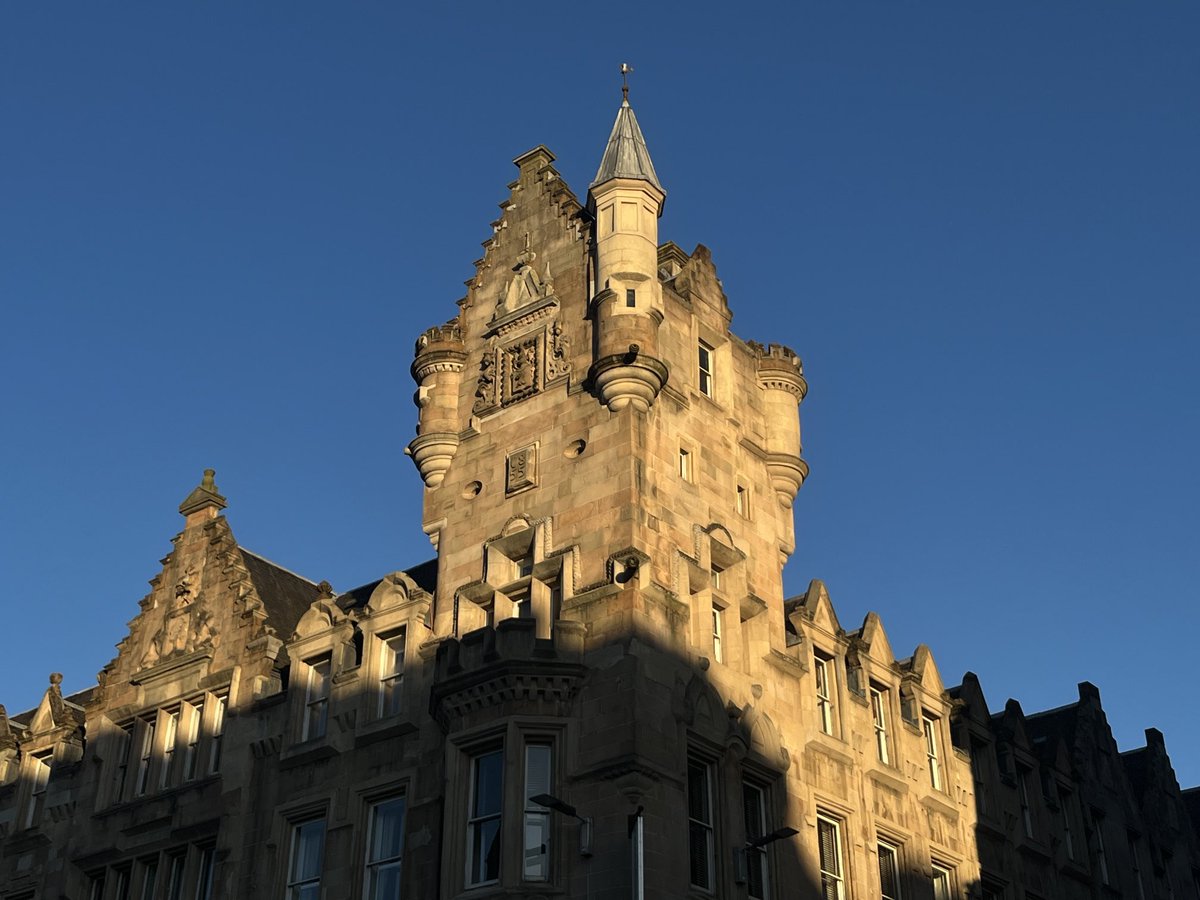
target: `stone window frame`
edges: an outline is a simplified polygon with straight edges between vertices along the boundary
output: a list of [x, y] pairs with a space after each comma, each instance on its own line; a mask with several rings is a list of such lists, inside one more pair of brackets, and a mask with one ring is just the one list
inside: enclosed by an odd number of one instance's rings
[[[846, 884], [851, 882], [848, 855], [846, 851], [846, 838], [847, 818], [838, 811], [821, 804], [816, 809], [814, 833], [816, 838], [816, 853], [817, 869], [821, 890], [825, 890], [827, 877], [831, 879], [837, 900], [843, 900], [847, 897]], [[832, 833], [833, 840], [828, 846], [833, 851], [831, 859], [825, 852], [827, 843], [824, 835]], [[822, 833], [823, 824], [828, 831]]]
[[[329, 733], [330, 711], [334, 671], [332, 651], [321, 651], [301, 660], [301, 673], [304, 679], [303, 700], [301, 705], [299, 737], [300, 744], [326, 739]], [[315, 675], [321, 666], [327, 667], [323, 694], [315, 697], [313, 691]], [[312, 724], [313, 709], [318, 706], [322, 707], [319, 729], [313, 729]]]
[[[525, 881], [523, 862], [523, 828], [513, 827], [512, 821], [524, 821], [525, 748], [530, 745], [548, 745], [551, 749], [550, 793], [569, 803], [572, 799], [563, 795], [567, 781], [563, 761], [568, 758], [575, 738], [573, 724], [556, 717], [511, 717], [500, 725], [489, 723], [448, 738], [445, 746], [448, 783], [445, 799], [447, 835], [460, 835], [443, 842], [442, 883], [450, 886], [451, 892], [472, 891], [485, 886], [512, 891], [523, 885], [540, 885], [549, 890], [561, 887], [567, 841], [561, 839], [566, 825], [561, 816], [550, 816], [549, 881]], [[471, 861], [469, 824], [472, 799], [473, 760], [480, 755], [498, 749], [502, 752], [503, 768], [500, 839], [501, 843], [499, 874], [495, 881], [467, 882]]]
[[931, 787], [940, 792], [948, 792], [943, 739], [943, 730], [941, 726], [941, 718], [928, 709], [922, 708], [920, 718], [922, 737], [926, 760], [926, 769]]
[[[880, 896], [882, 900], [903, 900], [904, 894], [904, 867], [905, 845], [904, 841], [897, 839], [893, 834], [884, 832], [877, 832], [876, 839], [877, 873], [879, 880]], [[884, 885], [883, 856], [881, 852], [885, 848], [892, 853], [892, 874], [895, 886], [893, 894], [884, 893]]]
[[22, 801], [19, 805], [21, 828], [27, 830], [36, 828], [40, 825], [44, 813], [46, 797], [54, 766], [54, 753], [51, 747], [34, 751], [25, 751], [21, 769], [21, 779], [24, 796]]
[[839, 680], [837, 676], [837, 656], [814, 644], [812, 649], [813, 663], [813, 694], [819, 732], [830, 737], [839, 738], [840, 734], [838, 719], [840, 708], [838, 693]]
[[[319, 892], [325, 874], [328, 850], [329, 819], [325, 810], [321, 814], [288, 819], [288, 837], [284, 873], [285, 896], [289, 898], [294, 896], [293, 890], [298, 886], [316, 884]], [[301, 836], [301, 830], [317, 822], [321, 822], [321, 840], [320, 859], [317, 865], [315, 879], [306, 872], [296, 873], [296, 854]]]
[[[404, 864], [407, 848], [407, 838], [409, 823], [409, 784], [405, 782], [385, 790], [375, 790], [363, 796], [362, 851], [355, 857], [362, 860], [362, 882], [360, 894], [367, 900], [372, 900], [371, 887], [372, 869], [385, 865], [394, 865], [399, 869], [401, 881], [403, 885]], [[383, 859], [376, 860], [372, 858], [375, 826], [375, 813], [379, 806], [397, 801], [403, 800], [403, 823], [401, 828], [399, 853]]]
[[[498, 533], [484, 541], [482, 580], [465, 586], [456, 597], [456, 606], [463, 598], [483, 610], [485, 627], [495, 627], [500, 621], [521, 615], [521, 605], [528, 602], [527, 610], [536, 622], [536, 637], [549, 639], [564, 603], [574, 596], [578, 574], [577, 547], [553, 548], [551, 517], [529, 519], [523, 515], [512, 518]], [[464, 632], [456, 612], [455, 635]], [[521, 575], [523, 561], [528, 561], [528, 575]]]
[[896, 752], [893, 746], [894, 734], [891, 726], [893, 721], [891, 703], [892, 691], [888, 686], [869, 678], [867, 690], [877, 762], [888, 767], [895, 767]]
[[[930, 864], [930, 881], [933, 900], [951, 900], [957, 896], [957, 871], [955, 866], [939, 858], [933, 858]], [[939, 893], [939, 884], [944, 885], [944, 892]]]
[[[689, 744], [686, 764], [685, 805], [688, 823], [687, 838], [687, 858], [689, 862], [689, 891], [710, 895], [718, 894], [720, 859], [719, 825], [721, 821], [719, 795], [718, 760]], [[692, 817], [691, 781], [693, 769], [703, 772], [707, 804], [707, 819]], [[693, 841], [697, 829], [705, 838], [705, 858], [704, 874], [709, 883], [705, 886], [693, 879], [692, 863], [696, 857]]]
[[[692, 355], [688, 365], [689, 383], [697, 398], [702, 397], [722, 408], [729, 406], [733, 399], [733, 387], [728, 373], [734, 372], [728, 329], [712, 327], [693, 315], [693, 326], [690, 346]], [[703, 390], [703, 381], [700, 363], [701, 348], [708, 348], [710, 361], [708, 373], [709, 391]]]

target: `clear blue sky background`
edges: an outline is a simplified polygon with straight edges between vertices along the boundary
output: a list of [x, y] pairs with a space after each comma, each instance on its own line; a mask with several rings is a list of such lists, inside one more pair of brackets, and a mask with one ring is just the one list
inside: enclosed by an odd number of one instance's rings
[[1145, 726], [1162, 727], [1184, 785], [1200, 783], [1200, 729], [1191, 656], [1197, 628], [1200, 280], [1200, 3], [957, 2], [586, 6], [360, 3], [7, 3], [0, 10], [0, 423], [0, 556], [4, 585], [0, 697], [12, 713], [36, 704], [52, 669], [66, 672], [65, 689], [84, 689], [110, 657], [181, 521], [175, 507], [211, 465], [243, 545], [342, 590], [432, 555], [419, 526], [420, 480], [401, 450], [414, 433], [409, 364], [416, 333], [451, 316], [522, 151], [544, 142], [579, 195], [587, 190], [619, 101], [618, 63], [635, 64], [632, 98], [669, 197], [661, 237], [712, 248], [742, 337], [786, 342], [802, 354], [812, 390], [802, 409], [811, 477], [797, 501], [798, 550], [788, 570], [789, 593], [824, 578], [846, 628], [878, 610], [899, 654], [929, 642], [948, 684], [976, 670], [994, 709], [1016, 695], [1027, 712], [1074, 701], [1078, 680], [1097, 682], [1121, 747], [1139, 746]]

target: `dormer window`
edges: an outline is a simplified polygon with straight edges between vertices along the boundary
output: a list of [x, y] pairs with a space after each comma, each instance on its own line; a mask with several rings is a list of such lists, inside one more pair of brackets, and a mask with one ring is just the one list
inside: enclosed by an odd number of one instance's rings
[[40, 821], [49, 780], [51, 753], [47, 753], [31, 756], [31, 789], [24, 824], [25, 828], [35, 827]]
[[308, 669], [303, 726], [301, 740], [306, 741], [322, 737], [326, 734], [331, 667], [331, 659], [327, 658], [307, 662]]
[[394, 715], [400, 712], [403, 704], [402, 690], [403, 686], [406, 638], [406, 632], [402, 629], [397, 633], [383, 639], [380, 651], [380, 681], [379, 715], [383, 717]]

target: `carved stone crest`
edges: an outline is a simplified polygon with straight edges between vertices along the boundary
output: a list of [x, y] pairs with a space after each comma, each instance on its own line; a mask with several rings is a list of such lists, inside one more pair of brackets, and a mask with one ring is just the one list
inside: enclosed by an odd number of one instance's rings
[[512, 493], [537, 485], [537, 445], [531, 445], [514, 451], [508, 455], [506, 470], [506, 493]]

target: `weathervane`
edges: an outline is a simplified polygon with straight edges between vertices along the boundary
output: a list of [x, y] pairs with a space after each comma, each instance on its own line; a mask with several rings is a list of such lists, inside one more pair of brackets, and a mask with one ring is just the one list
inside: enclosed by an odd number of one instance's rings
[[622, 75], [623, 83], [622, 89], [624, 102], [627, 102], [629, 89], [628, 82], [628, 74], [634, 71], [632, 66], [627, 63], [622, 63], [620, 69]]

